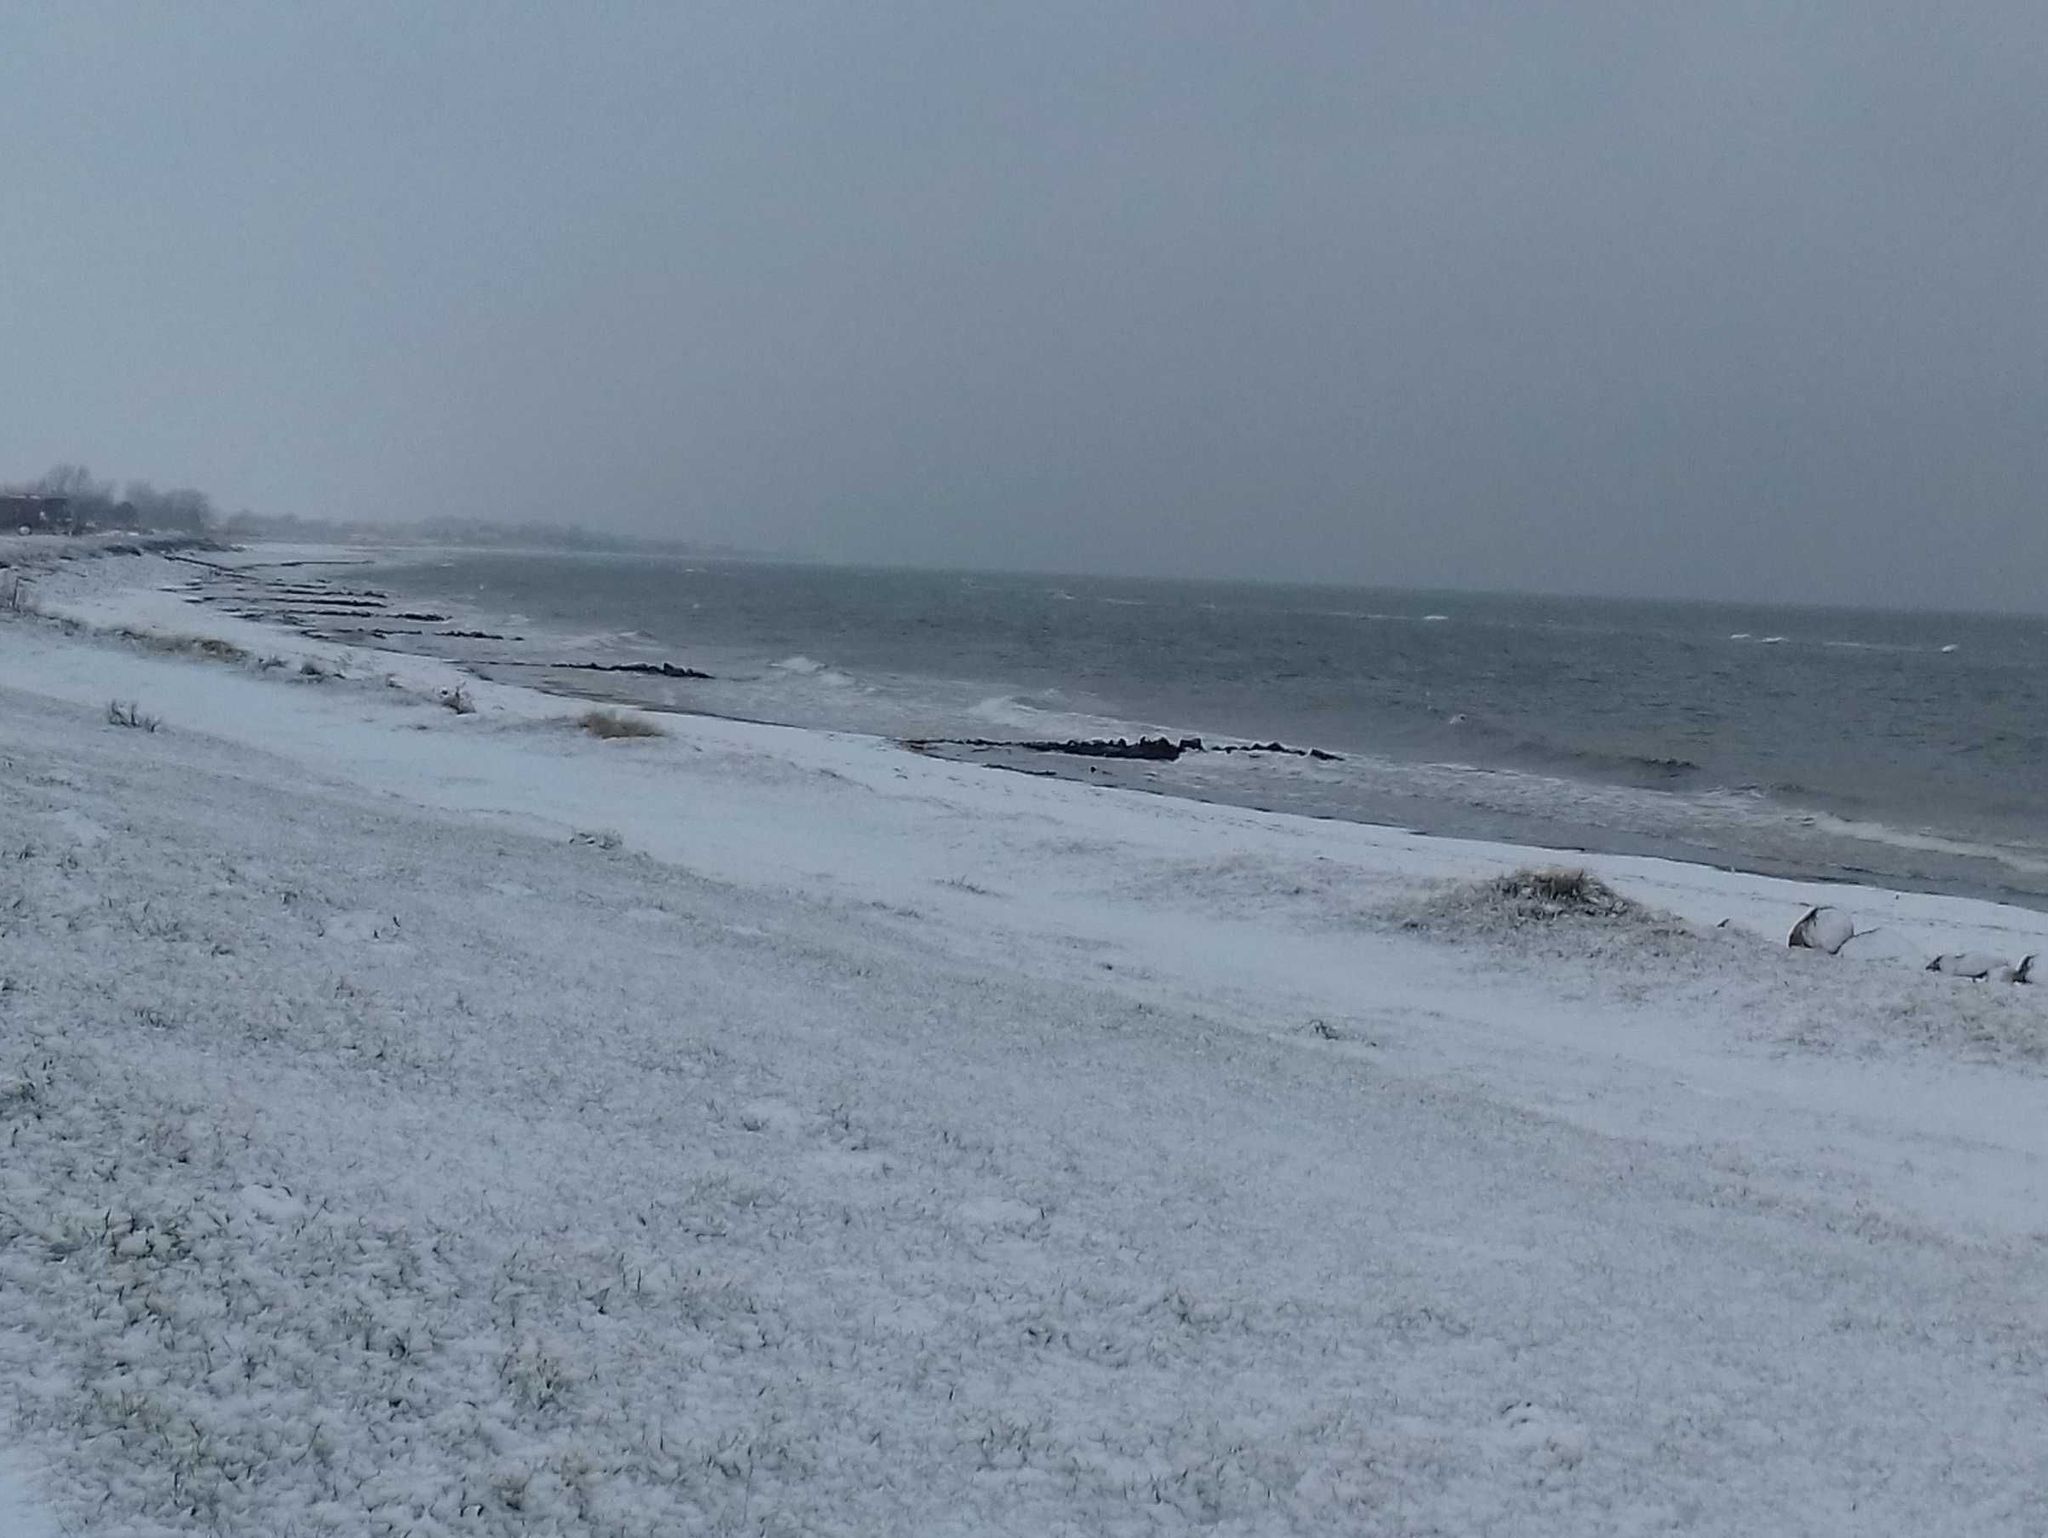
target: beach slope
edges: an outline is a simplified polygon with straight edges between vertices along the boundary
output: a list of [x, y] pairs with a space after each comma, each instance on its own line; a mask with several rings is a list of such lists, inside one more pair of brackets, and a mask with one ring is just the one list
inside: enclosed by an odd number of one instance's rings
[[[1485, 884], [1555, 855], [1136, 795], [923, 758], [873, 739], [669, 716], [659, 738], [597, 740], [572, 702], [479, 683], [458, 713], [443, 664], [261, 636], [236, 660], [164, 645], [175, 615], [105, 589], [90, 619], [155, 633], [156, 645], [13, 615], [0, 623], [0, 1417], [55, 1531], [501, 1533], [2038, 1532], [2047, 1522], [2040, 1448], [2048, 1359], [2048, 990], [1971, 984], [1919, 970], [1934, 950], [2048, 950], [2043, 916], [1964, 900], [1800, 886], [1656, 860], [1585, 861], [1628, 902], [1617, 913], [1541, 913]], [[1816, 897], [1840, 901], [1880, 931], [1839, 959], [1785, 950], [1784, 931]], [[114, 699], [158, 725], [111, 725]]]

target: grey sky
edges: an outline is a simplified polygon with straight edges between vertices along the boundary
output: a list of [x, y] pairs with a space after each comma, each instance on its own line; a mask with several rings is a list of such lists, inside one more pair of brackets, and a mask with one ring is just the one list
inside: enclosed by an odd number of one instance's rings
[[1601, 591], [2048, 608], [2048, 16], [2040, 4], [1522, 5], [982, 4], [781, 6], [11, 6], [0, 11], [0, 476], [83, 458], [101, 473], [207, 486], [225, 504], [343, 516], [555, 517], [882, 560]]

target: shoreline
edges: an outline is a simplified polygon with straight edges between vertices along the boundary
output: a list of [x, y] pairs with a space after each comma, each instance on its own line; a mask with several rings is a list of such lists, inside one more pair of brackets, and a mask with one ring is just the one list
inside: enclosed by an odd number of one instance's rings
[[1288, 796], [1285, 785], [1197, 790], [1178, 785], [1144, 783], [1145, 769], [1130, 764], [1076, 762], [1051, 755], [964, 754], [933, 751], [929, 755], [1005, 771], [1113, 787], [1122, 791], [1378, 828], [1436, 838], [1521, 846], [1565, 860], [1611, 856], [1658, 859], [1740, 875], [1751, 875], [1824, 887], [1863, 888], [1977, 900], [2048, 914], [2048, 894], [1986, 879], [1924, 877], [1820, 860], [1776, 859], [1750, 851], [1738, 855], [1679, 835], [1612, 833], [1597, 841], [1586, 836], [1597, 831], [1559, 818], [1546, 836], [1540, 816], [1516, 818], [1480, 811], [1460, 815], [1432, 802], [1419, 817], [1399, 819], [1319, 809], [1312, 800]]
[[[596, 741], [565, 701], [426, 659], [308, 641], [113, 582], [0, 620], [8, 989], [0, 997], [0, 1301], [1, 1440], [65, 1531], [143, 1520], [261, 1533], [350, 1513], [397, 1530], [478, 1529], [895, 1531], [1356, 1530], [1398, 1508], [1418, 1526], [1651, 1530], [1680, 1510], [1702, 1531], [1929, 1529], [1961, 1510], [1984, 1532], [2029, 1532], [2040, 1515], [2033, 1424], [2047, 1364], [2048, 993], [1925, 973], [1931, 951], [2048, 949], [2048, 918], [1987, 902], [1855, 888], [1850, 913], [1875, 933], [1839, 958], [1784, 947], [1811, 886], [1632, 856], [1584, 862], [1629, 902], [1609, 917], [1528, 918], [1489, 884], [1544, 852], [996, 773], [850, 734], [675, 715], [660, 739]], [[135, 700], [159, 731], [110, 725], [107, 699]], [[197, 617], [239, 656], [180, 642]], [[1970, 1427], [1971, 1458], [1915, 1428]]]
[[[1525, 844], [1567, 857], [1632, 854], [1796, 881], [1976, 898], [2048, 912], [2048, 863], [2023, 850], [1934, 832], [1870, 824], [1818, 807], [1749, 803], [1729, 792], [1669, 792], [1627, 783], [1345, 751], [1342, 776], [1303, 774], [1282, 763], [1238, 766], [1126, 764], [1051, 754], [956, 750], [939, 743], [932, 754], [1004, 769], [1185, 799], [1484, 842]], [[857, 732], [900, 744], [918, 734], [727, 705], [702, 698], [725, 687], [723, 679], [682, 691], [620, 672], [610, 688], [596, 688], [592, 677], [552, 677], [544, 655], [486, 657], [467, 654], [473, 639], [529, 640], [495, 633], [516, 628], [511, 618], [456, 599], [457, 611], [480, 629], [439, 631], [453, 646], [423, 652], [403, 645], [435, 634], [285, 623], [295, 633], [403, 656], [438, 656], [488, 680], [517, 683], [565, 698], [713, 719]], [[347, 565], [406, 566], [471, 553], [455, 548], [278, 547], [316, 551]], [[1191, 735], [1173, 723], [1088, 721], [1075, 717], [1065, 735], [1125, 732]], [[1237, 752], [1253, 740], [1211, 732], [1206, 740]], [[299, 569], [256, 559], [219, 571]], [[601, 664], [585, 658], [563, 664], [560, 672], [589, 672]], [[589, 638], [564, 637], [560, 646], [589, 645]]]
[[[868, 731], [811, 726], [647, 699], [643, 696], [522, 678], [514, 683], [492, 677], [485, 662], [348, 640], [320, 629], [281, 623], [272, 615], [251, 619], [194, 604], [187, 595], [120, 564], [134, 559], [122, 556], [62, 568], [72, 573], [95, 570], [103, 579], [51, 607], [54, 616], [120, 637], [198, 637], [236, 648], [252, 657], [265, 650], [298, 649], [343, 673], [362, 653], [385, 659], [391, 666], [355, 670], [427, 699], [471, 683], [492, 691], [502, 709], [519, 718], [553, 718], [552, 700], [602, 708], [627, 708], [682, 722], [723, 725], [828, 742], [865, 742], [888, 756], [1114, 792], [1182, 806], [1276, 817], [1310, 827], [1354, 830], [1370, 842], [1403, 840], [1460, 850], [1490, 864], [1504, 850], [1528, 863], [1577, 863], [1597, 870], [1670, 868], [1695, 874], [1711, 889], [1719, 877], [1780, 891], [1790, 920], [1812, 903], [1844, 896], [1870, 906], [1907, 898], [2025, 915], [2022, 928], [2048, 937], [2048, 905], [2028, 900], [2033, 894], [1962, 890], [1936, 883], [1899, 883], [1871, 872], [1798, 866], [1775, 870], [1724, 859], [1674, 857], [1669, 840], [1644, 839], [1640, 848], [1587, 847], [1567, 840], [1531, 841], [1481, 829], [1442, 832], [1396, 820], [1374, 820], [1275, 805], [1271, 781], [1259, 791], [1260, 799], [1145, 782], [1158, 765], [1089, 759], [1066, 763], [1055, 753], [1008, 762], [916, 750], [899, 738]], [[224, 572], [378, 564], [378, 552], [348, 547], [282, 545], [213, 553], [250, 558], [214, 568]], [[174, 552], [171, 562], [215, 566]]]

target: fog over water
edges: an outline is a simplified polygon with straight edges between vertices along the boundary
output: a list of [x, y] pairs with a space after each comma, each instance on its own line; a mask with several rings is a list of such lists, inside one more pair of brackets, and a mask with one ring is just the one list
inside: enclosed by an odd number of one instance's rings
[[61, 459], [211, 490], [222, 505], [330, 516], [549, 518], [885, 563], [2032, 610], [2048, 607], [2048, 288], [2048, 11], [2030, 4], [1621, 6], [1059, 4], [968, 5], [12, 7], [0, 56], [1, 248], [0, 473], [30, 475]]

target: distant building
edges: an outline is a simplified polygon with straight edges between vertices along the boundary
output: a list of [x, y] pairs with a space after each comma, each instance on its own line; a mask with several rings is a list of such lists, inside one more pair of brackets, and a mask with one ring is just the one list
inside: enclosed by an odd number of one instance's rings
[[13, 493], [0, 493], [0, 530], [26, 530], [32, 533], [74, 533], [78, 531], [69, 510], [70, 498], [66, 496]]

